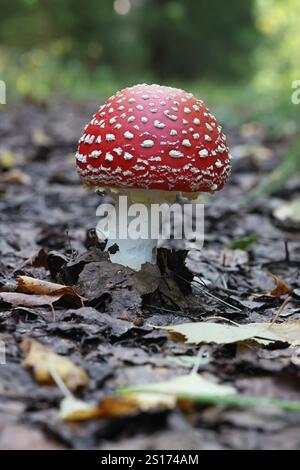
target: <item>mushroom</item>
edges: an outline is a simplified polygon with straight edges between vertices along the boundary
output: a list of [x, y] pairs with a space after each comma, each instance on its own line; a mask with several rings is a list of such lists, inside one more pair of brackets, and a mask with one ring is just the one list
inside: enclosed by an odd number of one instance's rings
[[[129, 219], [120, 209], [120, 195], [128, 196], [130, 214], [130, 205], [136, 202], [143, 202], [147, 207], [156, 202], [175, 201], [176, 195], [181, 194], [195, 200], [199, 192], [214, 192], [222, 189], [230, 175], [230, 156], [225, 136], [215, 118], [201, 100], [182, 90], [165, 86], [140, 84], [117, 92], [103, 104], [86, 127], [84, 133], [80, 139], [76, 159], [77, 169], [82, 180], [89, 186], [108, 191], [115, 198], [117, 215], [117, 220], [121, 223], [123, 218]], [[146, 239], [124, 239], [116, 237], [111, 240], [108, 235], [107, 250], [117, 243], [119, 251], [109, 255], [112, 261], [139, 270], [142, 264], [146, 262], [155, 263], [157, 240], [149, 235]]]

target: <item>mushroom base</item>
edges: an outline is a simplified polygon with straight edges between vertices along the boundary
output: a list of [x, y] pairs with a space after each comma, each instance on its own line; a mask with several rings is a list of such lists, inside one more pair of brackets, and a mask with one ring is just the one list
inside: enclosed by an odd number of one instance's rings
[[156, 264], [156, 254], [159, 231], [159, 224], [151, 219], [151, 203], [164, 200], [162, 192], [150, 191], [141, 191], [133, 194], [129, 191], [115, 193], [114, 191], [105, 191], [113, 198], [115, 211], [113, 217], [110, 215], [110, 222], [114, 222], [114, 232], [113, 234], [108, 225], [108, 232], [104, 231], [103, 235], [107, 238], [107, 242], [105, 250], [109, 252], [110, 261], [132, 268], [138, 272], [144, 263], [149, 263]]
[[184, 194], [175, 192], [155, 190], [141, 190], [131, 189], [123, 190], [112, 188], [97, 188], [98, 191], [105, 192], [113, 202], [114, 208], [114, 214], [109, 216], [109, 222], [113, 222], [114, 230], [108, 225], [107, 229], [98, 232], [98, 237], [102, 239], [107, 239], [106, 249], [109, 253], [111, 261], [131, 268], [137, 271], [140, 271], [142, 265], [147, 262], [156, 264], [156, 253], [160, 230], [160, 222], [163, 220], [157, 220], [152, 211], [152, 204], [171, 204], [175, 202], [178, 197], [184, 197], [189, 196], [189, 200], [193, 200], [197, 197], [197, 193], [192, 193]]
[[110, 259], [113, 263], [117, 263], [130, 268], [138, 272], [141, 269], [142, 265], [148, 262], [152, 264], [156, 264], [156, 260], [157, 240], [150, 239], [146, 240], [140, 239], [136, 240], [126, 239], [128, 240], [120, 239], [108, 239], [106, 250], [110, 248], [114, 245], [118, 246], [119, 250], [115, 254], [110, 253]]

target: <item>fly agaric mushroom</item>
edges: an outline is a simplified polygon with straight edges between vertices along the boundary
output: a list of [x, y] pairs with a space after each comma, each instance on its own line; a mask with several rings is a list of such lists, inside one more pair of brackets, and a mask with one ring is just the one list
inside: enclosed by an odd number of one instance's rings
[[[108, 190], [112, 195], [116, 192], [127, 195], [131, 203], [138, 201], [148, 204], [173, 200], [179, 192], [193, 200], [199, 192], [214, 192], [222, 189], [230, 175], [230, 155], [226, 142], [226, 138], [216, 120], [201, 100], [196, 99], [193, 95], [182, 90], [163, 86], [142, 84], [121, 90], [107, 100], [93, 117], [80, 140], [76, 157], [78, 173], [86, 184], [101, 190]], [[120, 251], [110, 255], [111, 260], [138, 270], [144, 262], [155, 263], [157, 239], [144, 239], [108, 240], [106, 249], [117, 243]]]

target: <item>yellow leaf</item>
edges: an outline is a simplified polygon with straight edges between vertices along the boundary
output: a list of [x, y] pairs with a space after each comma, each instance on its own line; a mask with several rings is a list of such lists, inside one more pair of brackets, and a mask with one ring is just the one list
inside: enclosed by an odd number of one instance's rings
[[165, 327], [156, 327], [167, 331], [171, 333], [174, 339], [180, 340], [192, 344], [210, 343], [223, 344], [227, 344], [250, 340], [266, 345], [275, 342], [286, 342], [294, 346], [300, 345], [300, 320], [288, 321], [279, 324], [263, 323], [252, 323], [244, 325], [238, 325], [236, 326], [204, 322], [192, 323], [188, 323]]
[[288, 221], [292, 222], [298, 225], [300, 224], [300, 198], [297, 198], [293, 200], [282, 204], [274, 210], [274, 216], [279, 220], [283, 222]]
[[93, 419], [99, 416], [99, 409], [97, 404], [89, 403], [83, 401], [76, 398], [72, 396], [67, 396], [61, 401], [60, 406], [60, 412], [59, 414], [61, 419], [65, 421], [83, 421]]
[[21, 348], [25, 356], [24, 367], [32, 369], [36, 381], [40, 383], [54, 383], [51, 372], [49, 368], [49, 362], [51, 362], [57, 373], [70, 390], [74, 390], [80, 387], [88, 385], [89, 379], [85, 371], [81, 368], [77, 366], [67, 358], [59, 355], [53, 352], [35, 340], [26, 337], [21, 344]]
[[10, 169], [15, 167], [16, 165], [16, 155], [11, 151], [7, 149], [2, 152], [0, 156], [0, 167], [4, 169]]
[[138, 404], [133, 398], [125, 397], [115, 397], [113, 396], [104, 398], [99, 404], [95, 403], [89, 403], [75, 398], [74, 396], [70, 395], [63, 399], [60, 405], [60, 417], [65, 421], [83, 421], [103, 417], [110, 417], [128, 415], [138, 410]]
[[180, 376], [170, 380], [153, 384], [148, 384], [136, 386], [128, 387], [119, 390], [120, 393], [131, 396], [139, 405], [140, 409], [149, 409], [163, 406], [169, 408], [174, 408], [180, 398], [188, 400], [198, 399], [202, 396], [208, 397], [209, 396], [224, 396], [233, 395], [237, 392], [233, 387], [225, 385], [220, 385], [204, 378], [197, 374], [190, 374], [188, 375]]
[[44, 130], [39, 128], [35, 128], [32, 132], [32, 141], [35, 146], [40, 147], [45, 147], [47, 148], [52, 146], [53, 142], [51, 138], [46, 134]]

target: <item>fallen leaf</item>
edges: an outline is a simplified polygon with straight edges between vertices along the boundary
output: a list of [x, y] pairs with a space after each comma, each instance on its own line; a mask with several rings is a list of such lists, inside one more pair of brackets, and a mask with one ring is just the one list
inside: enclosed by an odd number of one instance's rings
[[0, 300], [13, 306], [21, 306], [26, 307], [43, 306], [48, 305], [52, 306], [54, 302], [60, 299], [61, 295], [31, 295], [23, 293], [11, 292], [0, 292]]
[[25, 356], [24, 366], [33, 370], [34, 377], [38, 383], [54, 383], [49, 366], [49, 362], [50, 360], [57, 373], [70, 390], [74, 390], [79, 387], [86, 386], [89, 381], [87, 374], [83, 369], [77, 366], [67, 358], [59, 355], [53, 352], [35, 340], [26, 337], [21, 344], [21, 348]]
[[31, 257], [24, 262], [23, 266], [31, 266], [36, 268], [41, 267], [49, 268], [48, 267], [48, 254], [43, 248], [41, 249]]
[[52, 146], [53, 144], [53, 142], [51, 138], [46, 134], [44, 130], [39, 128], [35, 128], [32, 132], [32, 141], [35, 146], [40, 147], [45, 147], [47, 148]]
[[231, 268], [235, 268], [246, 264], [249, 262], [249, 255], [246, 250], [236, 249], [232, 250], [227, 248], [227, 249], [222, 250], [221, 254], [220, 255], [220, 260], [221, 264], [225, 267]]
[[152, 394], [152, 407], [156, 407], [159, 405], [168, 405], [173, 408], [177, 403], [184, 409], [188, 400], [206, 404], [219, 404], [232, 407], [259, 407], [263, 408], [267, 407], [280, 409], [293, 412], [300, 412], [300, 401], [294, 401], [269, 398], [261, 396], [250, 396], [238, 394], [236, 389], [230, 386], [219, 385], [209, 381], [196, 374], [183, 375], [171, 380], [159, 383], [129, 387], [119, 389], [119, 393], [131, 396], [139, 405], [142, 410], [142, 404], [146, 405], [144, 409], [150, 408], [150, 404], [149, 399]]
[[155, 384], [149, 384], [119, 389], [118, 391], [123, 396], [109, 396], [103, 399], [99, 404], [86, 402], [78, 399], [71, 395], [62, 400], [60, 408], [60, 417], [66, 421], [82, 421], [102, 417], [113, 417], [132, 414], [140, 410], [145, 411], [156, 408], [174, 408], [180, 399], [191, 400], [198, 400], [202, 397], [221, 397], [230, 395], [234, 395], [236, 391], [233, 387], [215, 384], [195, 374], [191, 374], [175, 378], [172, 380]]
[[60, 410], [59, 414], [60, 418], [66, 421], [81, 421], [93, 419], [101, 415], [99, 408], [96, 404], [92, 403], [88, 403], [82, 400], [76, 399], [73, 395], [65, 397], [60, 404]]
[[72, 287], [54, 283], [34, 278], [27, 276], [20, 276], [17, 278], [18, 286], [18, 291], [25, 293], [43, 295], [70, 295], [76, 297], [80, 297]]
[[153, 267], [148, 263], [144, 265], [138, 275], [129, 268], [103, 260], [99, 262], [91, 262], [85, 265], [79, 277], [76, 289], [82, 295], [90, 300], [97, 299], [97, 305], [102, 298], [109, 299], [107, 302], [106, 312], [114, 316], [125, 316], [126, 313], [129, 319], [132, 312], [136, 313], [140, 312], [142, 301], [141, 295], [152, 292], [156, 289], [159, 282], [159, 277], [157, 273], [157, 267]]
[[175, 407], [178, 399], [185, 399], [192, 400], [201, 396], [223, 396], [234, 395], [237, 391], [231, 386], [220, 385], [207, 380], [197, 374], [190, 374], [188, 375], [180, 376], [170, 380], [153, 384], [148, 384], [118, 389], [119, 393], [131, 395], [143, 410], [159, 406], [165, 406], [170, 408]]
[[[79, 295], [72, 287], [60, 284], [58, 284], [38, 279], [27, 276], [19, 276], [17, 279], [17, 290], [22, 293], [31, 294], [32, 300], [31, 306], [35, 305], [35, 301], [33, 297], [37, 296], [35, 295], [53, 298], [53, 300], [45, 303], [52, 305], [56, 301], [64, 297], [64, 300], [67, 302], [71, 300], [73, 307], [83, 307], [85, 298]], [[22, 303], [17, 305], [23, 305]]]
[[137, 411], [139, 409], [138, 404], [133, 398], [125, 397], [105, 397], [99, 404], [86, 402], [78, 399], [71, 395], [63, 399], [60, 405], [60, 417], [65, 421], [84, 421], [101, 417], [109, 417], [127, 415]]
[[236, 326], [205, 322], [189, 323], [165, 327], [156, 327], [167, 331], [171, 333], [174, 339], [180, 340], [186, 343], [195, 344], [205, 343], [228, 344], [242, 341], [253, 340], [261, 344], [267, 345], [273, 342], [286, 342], [294, 346], [300, 345], [300, 320], [286, 321], [280, 324], [262, 323], [252, 323], [244, 325], [238, 325]]
[[298, 225], [300, 224], [300, 198], [297, 198], [293, 200], [282, 204], [278, 207], [275, 209], [273, 213], [275, 218], [283, 222], [288, 221], [292, 222]]
[[15, 169], [14, 169], [0, 175], [0, 182], [16, 184], [23, 185], [30, 185], [31, 183], [31, 176], [19, 170]]
[[0, 153], [0, 167], [4, 169], [10, 169], [16, 166], [16, 154], [11, 151], [7, 149], [6, 149]]
[[100, 408], [102, 417], [108, 417], [126, 415], [130, 414], [138, 410], [137, 402], [133, 398], [113, 396], [104, 398], [100, 403]]
[[160, 274], [159, 270], [157, 266], [150, 263], [145, 263], [140, 271], [137, 271], [134, 275], [134, 286], [138, 292], [142, 295], [148, 294], [155, 291], [158, 287], [159, 282], [160, 278]]
[[241, 145], [236, 145], [232, 147], [232, 155], [237, 159], [249, 158], [250, 157], [259, 160], [266, 160], [270, 159], [273, 155], [273, 154], [272, 150], [266, 147], [260, 145], [256, 145], [245, 144]]
[[280, 297], [284, 295], [290, 295], [292, 292], [293, 291], [291, 287], [284, 281], [273, 274], [271, 274], [271, 276], [274, 280], [276, 284], [276, 287], [271, 291], [266, 295], [268, 295], [274, 297]]
[[143, 390], [131, 393], [129, 387], [129, 394], [128, 394], [135, 403], [138, 408], [143, 411], [147, 411], [152, 409], [163, 408], [171, 409], [175, 408], [177, 403], [177, 399], [176, 395], [167, 393], [159, 393], [152, 391], [147, 392]]

